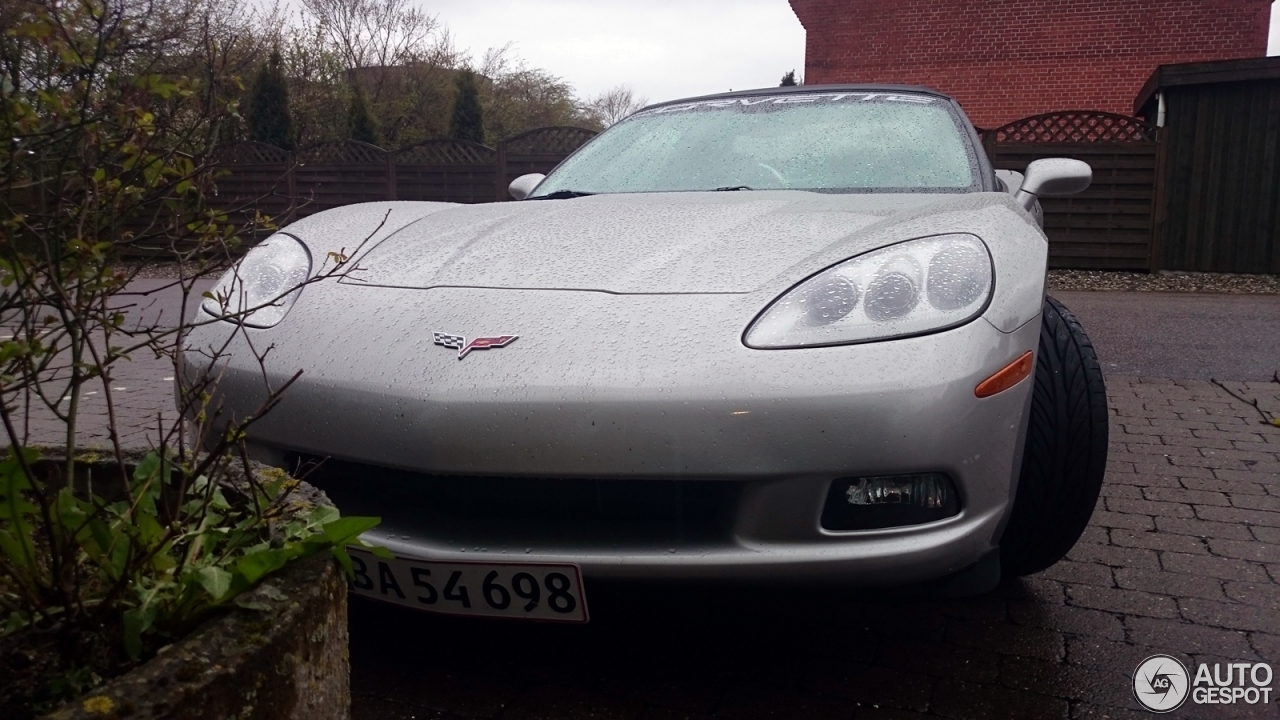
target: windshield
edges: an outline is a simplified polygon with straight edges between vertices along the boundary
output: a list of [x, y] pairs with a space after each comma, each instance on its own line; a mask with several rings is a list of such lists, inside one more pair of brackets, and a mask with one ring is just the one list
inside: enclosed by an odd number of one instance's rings
[[612, 127], [565, 161], [537, 188], [533, 198], [559, 193], [623, 193], [679, 191], [791, 189], [834, 192], [919, 191], [954, 192], [979, 188], [976, 161], [948, 101], [931, 95], [906, 93], [833, 92], [829, 93], [763, 95], [675, 104], [644, 111]]

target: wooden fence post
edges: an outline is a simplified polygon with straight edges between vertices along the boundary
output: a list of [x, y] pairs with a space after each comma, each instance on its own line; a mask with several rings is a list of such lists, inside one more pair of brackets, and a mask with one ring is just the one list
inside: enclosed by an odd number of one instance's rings
[[297, 193], [295, 180], [296, 154], [290, 150], [285, 156], [286, 178], [286, 184], [289, 200], [289, 205], [287, 213], [287, 220], [290, 224], [296, 219], [297, 201]]
[[397, 200], [397, 184], [395, 155], [395, 151], [387, 151], [386, 158], [387, 190], [388, 200], [393, 201]]
[[996, 147], [996, 140], [997, 130], [982, 130], [981, 135], [982, 145], [987, 155], [992, 167], [996, 167], [997, 156]]
[[1157, 127], [1155, 131], [1157, 146], [1155, 155], [1154, 184], [1152, 202], [1151, 240], [1150, 242], [1148, 272], [1155, 273], [1163, 268], [1164, 258], [1168, 184], [1165, 175], [1169, 142], [1167, 127]]
[[507, 155], [506, 151], [508, 142], [504, 141], [497, 145], [497, 157], [495, 175], [495, 200], [501, 202], [507, 199], [507, 191], [505, 179], [507, 174]]

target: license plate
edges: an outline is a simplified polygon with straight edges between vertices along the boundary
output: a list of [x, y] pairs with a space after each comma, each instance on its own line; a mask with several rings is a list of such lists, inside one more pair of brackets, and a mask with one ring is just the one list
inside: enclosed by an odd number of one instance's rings
[[441, 562], [401, 557], [382, 559], [361, 550], [349, 549], [355, 573], [348, 586], [355, 594], [425, 611], [445, 614], [583, 623], [589, 620], [579, 567], [571, 564]]

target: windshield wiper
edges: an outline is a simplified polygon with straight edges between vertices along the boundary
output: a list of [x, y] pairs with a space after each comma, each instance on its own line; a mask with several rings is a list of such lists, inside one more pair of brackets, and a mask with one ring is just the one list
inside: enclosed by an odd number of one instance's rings
[[530, 200], [547, 200], [568, 199], [593, 195], [595, 193], [570, 190], [559, 190], [545, 195], [529, 197]]
[[720, 192], [728, 191], [755, 190], [751, 187], [746, 185], [738, 185], [736, 186], [727, 186], [715, 188], [714, 192], [715, 191]]

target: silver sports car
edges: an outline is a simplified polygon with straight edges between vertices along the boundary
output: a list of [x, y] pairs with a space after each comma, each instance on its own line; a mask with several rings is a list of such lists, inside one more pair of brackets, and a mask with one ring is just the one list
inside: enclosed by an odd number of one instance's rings
[[[346, 513], [380, 515], [384, 523], [365, 538], [392, 551], [394, 560], [357, 553], [354, 592], [439, 612], [583, 621], [592, 578], [818, 580], [864, 587], [924, 583], [952, 593], [983, 592], [1004, 575], [1033, 573], [1058, 561], [1082, 534], [1100, 492], [1107, 445], [1106, 394], [1095, 353], [1074, 317], [1045, 293], [1047, 250], [1037, 197], [1079, 192], [1091, 182], [1090, 167], [1072, 159], [1039, 160], [1022, 174], [994, 170], [956, 101], [921, 87], [839, 85], [734, 92], [650, 106], [598, 135], [546, 176], [523, 176], [510, 185], [515, 202], [477, 205], [382, 201], [330, 210], [294, 223], [248, 253], [199, 312], [206, 322], [235, 308], [259, 307], [242, 322], [208, 322], [188, 339], [187, 372], [201, 370], [210, 348], [225, 348], [218, 399], [222, 420], [251, 413], [265, 398], [263, 375], [277, 384], [303, 371], [275, 410], [250, 428], [249, 443], [256, 458], [293, 469], [323, 461], [311, 476]], [[340, 279], [297, 287], [359, 245]]]

